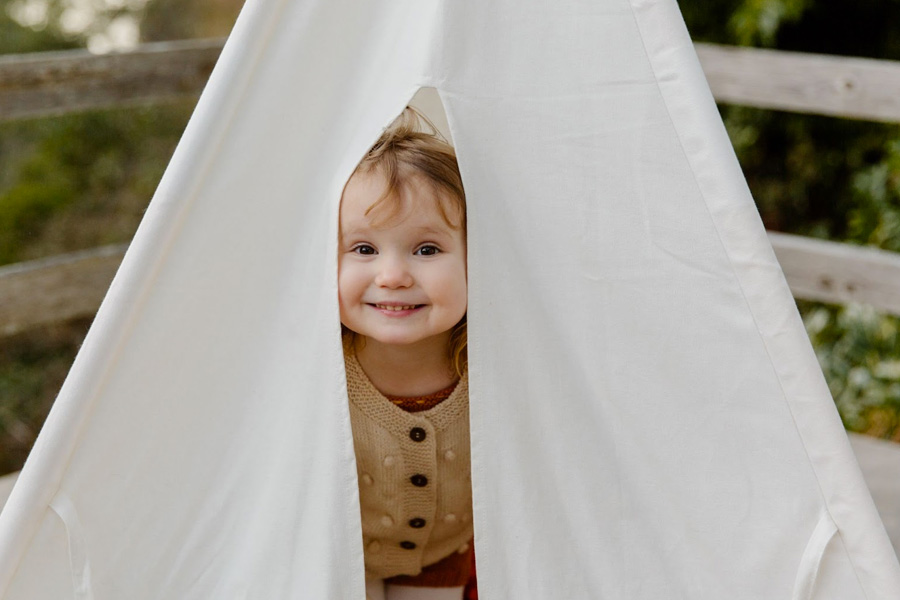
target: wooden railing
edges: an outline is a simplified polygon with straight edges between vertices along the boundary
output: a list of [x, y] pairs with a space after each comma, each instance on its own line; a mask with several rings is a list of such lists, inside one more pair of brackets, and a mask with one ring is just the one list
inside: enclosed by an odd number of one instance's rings
[[8, 336], [39, 326], [94, 315], [124, 255], [126, 246], [108, 246], [95, 249], [0, 267], [0, 336]]
[[[95, 56], [83, 51], [0, 56], [0, 121], [62, 114], [89, 109], [168, 101], [175, 98], [198, 96], [222, 48], [222, 40], [195, 41], [148, 44], [126, 54]], [[893, 122], [900, 121], [900, 62], [852, 58], [697, 44], [697, 51], [715, 98], [722, 102], [832, 116]], [[0, 268], [0, 335], [10, 335], [36, 326], [94, 314], [124, 254], [124, 246], [102, 248]], [[861, 302], [900, 316], [900, 254], [862, 247], [770, 232], [770, 240], [796, 298], [834, 303]]]
[[838, 117], [890, 122], [900, 122], [900, 61], [879, 60], [702, 44], [695, 44], [696, 49], [711, 89], [718, 102]]
[[57, 115], [90, 109], [165, 102], [180, 98], [199, 96], [223, 47], [222, 39], [145, 44], [132, 52], [120, 54], [94, 55], [85, 50], [0, 56], [0, 121]]
[[[76, 51], [0, 56], [0, 120], [53, 115], [80, 110], [140, 103], [155, 103], [200, 93], [222, 48], [223, 40], [200, 40], [147, 44], [126, 54], [93, 55], [86, 51]], [[900, 62], [798, 53], [697, 43], [695, 47], [714, 95], [721, 102], [766, 108], [850, 118], [900, 122]]]

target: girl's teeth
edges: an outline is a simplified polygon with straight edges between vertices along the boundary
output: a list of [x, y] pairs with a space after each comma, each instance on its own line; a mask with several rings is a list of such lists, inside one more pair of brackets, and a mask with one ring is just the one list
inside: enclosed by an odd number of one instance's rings
[[408, 310], [414, 309], [417, 305], [396, 306], [376, 305], [379, 309], [395, 311]]

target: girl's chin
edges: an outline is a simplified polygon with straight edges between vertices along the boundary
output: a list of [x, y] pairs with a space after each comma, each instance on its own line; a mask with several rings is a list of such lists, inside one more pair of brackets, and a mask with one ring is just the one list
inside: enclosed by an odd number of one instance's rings
[[444, 348], [449, 338], [449, 332], [431, 336], [401, 335], [365, 335], [361, 336], [367, 341], [386, 347], [396, 347], [397, 349], [435, 345]]

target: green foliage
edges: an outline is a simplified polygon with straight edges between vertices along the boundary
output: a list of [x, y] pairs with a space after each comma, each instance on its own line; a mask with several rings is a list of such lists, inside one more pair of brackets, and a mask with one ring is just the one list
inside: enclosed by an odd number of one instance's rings
[[0, 0], [0, 9], [8, 24], [14, 26], [9, 30], [14, 34], [7, 44], [1, 44], [6, 52], [32, 52], [50, 50], [52, 45], [60, 48], [87, 47], [94, 51], [105, 52], [133, 45], [137, 40], [137, 25], [147, 0]]
[[737, 6], [728, 21], [728, 28], [733, 34], [736, 45], [754, 45], [771, 46], [775, 43], [778, 32], [783, 25], [789, 22], [796, 22], [802, 17], [806, 9], [812, 4], [811, 0], [746, 0]]
[[8, 10], [10, 4], [9, 0], [0, 0], [0, 54], [37, 52], [70, 49], [79, 47], [83, 44], [77, 39], [72, 39], [62, 35], [57, 31], [46, 28], [33, 28], [22, 26], [10, 17]]
[[775, 46], [780, 31], [784, 25], [802, 20], [807, 10], [813, 5], [812, 0], [742, 0], [737, 2], [722, 0], [701, 2], [684, 2], [679, 5], [694, 40], [716, 43], [749, 46]]
[[[900, 317], [879, 314], [869, 307], [850, 305], [840, 307], [811, 305], [801, 306], [807, 328], [835, 401], [847, 427], [853, 430], [900, 441]], [[892, 139], [885, 143], [883, 154], [873, 163], [857, 170], [851, 176], [852, 204], [848, 212], [847, 240], [900, 252], [900, 140]]]
[[0, 450], [0, 475], [21, 468], [56, 394], [86, 333], [90, 321], [77, 321], [30, 332], [11, 339], [7, 337], [0, 348]]
[[36, 182], [21, 182], [0, 200], [0, 251], [0, 262], [14, 262], [17, 257], [18, 248], [43, 220], [52, 215], [55, 210], [65, 205], [69, 199], [69, 191], [65, 183], [48, 180]]
[[141, 25], [141, 40], [152, 41], [194, 38], [210, 38], [228, 35], [244, 0], [153, 0], [147, 4], [142, 16]]
[[112, 243], [122, 243], [130, 240], [188, 118], [192, 106], [188, 104], [86, 113], [53, 119], [0, 126], [0, 165], [7, 160], [12, 166], [9, 171], [0, 171], [0, 264]]
[[849, 236], [855, 241], [894, 251], [900, 253], [900, 138], [886, 142], [884, 156], [880, 161], [855, 173], [852, 180], [855, 202], [853, 207], [849, 212]]
[[846, 427], [852, 430], [874, 433], [900, 441], [897, 417], [900, 413], [900, 317], [880, 315], [870, 307], [852, 304], [840, 307], [809, 303], [800, 303], [807, 331], [812, 341], [830, 389]]

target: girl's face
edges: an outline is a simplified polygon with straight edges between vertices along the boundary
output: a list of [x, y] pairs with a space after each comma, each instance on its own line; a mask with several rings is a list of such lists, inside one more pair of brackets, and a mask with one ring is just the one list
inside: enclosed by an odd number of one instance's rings
[[386, 183], [381, 173], [356, 173], [345, 186], [340, 209], [339, 273], [339, 295], [341, 320], [344, 326], [370, 340], [392, 345], [405, 345], [426, 342], [438, 344], [445, 350], [452, 329], [465, 315], [467, 307], [466, 244], [462, 228], [454, 228], [444, 220], [438, 207], [439, 199], [427, 184], [418, 177], [413, 178], [401, 193], [401, 210], [385, 222], [380, 208], [366, 215], [366, 211], [382, 196]]

